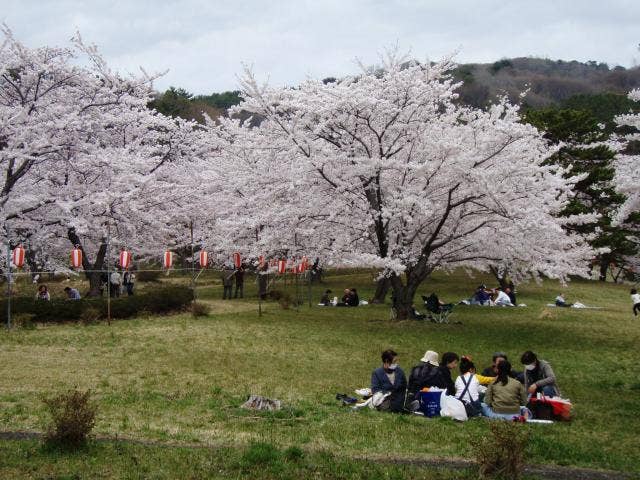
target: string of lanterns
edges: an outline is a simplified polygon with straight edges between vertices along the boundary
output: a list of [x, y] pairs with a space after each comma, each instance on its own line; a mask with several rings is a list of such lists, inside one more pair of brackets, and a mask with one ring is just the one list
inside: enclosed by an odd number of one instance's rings
[[[308, 268], [308, 259], [304, 255], [298, 263], [295, 259], [272, 259], [269, 265], [276, 268], [277, 274], [286, 274], [288, 269], [293, 274], [304, 274]], [[11, 256], [12, 263], [18, 268], [22, 268], [25, 260], [25, 249], [21, 244], [13, 249]], [[79, 269], [83, 267], [83, 251], [78, 245], [71, 250], [70, 261], [72, 268]], [[118, 264], [122, 269], [128, 269], [132, 262], [132, 255], [130, 251], [123, 249], [119, 253]], [[172, 251], [168, 250], [164, 252], [162, 264], [163, 268], [168, 270], [173, 267], [174, 255]], [[199, 253], [199, 263], [201, 268], [207, 268], [209, 261], [208, 251], [202, 250]], [[240, 268], [242, 265], [242, 258], [240, 252], [233, 252], [232, 257], [235, 268]], [[265, 255], [258, 256], [258, 267], [263, 268], [266, 263]]]

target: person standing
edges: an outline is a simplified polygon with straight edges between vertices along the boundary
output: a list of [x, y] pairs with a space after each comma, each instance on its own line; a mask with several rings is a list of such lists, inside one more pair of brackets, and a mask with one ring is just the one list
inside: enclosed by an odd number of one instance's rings
[[225, 266], [222, 271], [221, 275], [223, 288], [223, 299], [231, 299], [233, 291], [233, 277], [235, 272], [227, 266]]
[[245, 268], [242, 263], [239, 268], [236, 269], [235, 274], [235, 291], [234, 298], [243, 298], [243, 290], [244, 280]]
[[634, 316], [637, 316], [637, 312], [640, 312], [640, 293], [639, 295], [637, 289], [635, 289], [635, 288], [630, 291], [631, 295], [631, 299], [633, 304], [633, 312]]
[[110, 275], [109, 281], [110, 283], [110, 297], [120, 297], [120, 291], [122, 279], [120, 274], [116, 269]]
[[266, 261], [258, 271], [257, 279], [258, 289], [258, 295], [261, 300], [266, 300], [267, 295], [268, 283], [268, 265]]
[[124, 273], [123, 278], [123, 284], [126, 289], [128, 296], [132, 296], [134, 293], [135, 274], [132, 272], [128, 270], [127, 269]]

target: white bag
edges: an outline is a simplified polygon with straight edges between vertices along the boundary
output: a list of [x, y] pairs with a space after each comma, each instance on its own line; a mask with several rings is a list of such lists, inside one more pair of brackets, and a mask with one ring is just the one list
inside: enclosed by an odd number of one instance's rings
[[450, 417], [455, 420], [462, 421], [466, 421], [468, 418], [464, 405], [462, 402], [453, 396], [443, 394], [441, 397], [441, 410], [440, 415], [443, 417]]

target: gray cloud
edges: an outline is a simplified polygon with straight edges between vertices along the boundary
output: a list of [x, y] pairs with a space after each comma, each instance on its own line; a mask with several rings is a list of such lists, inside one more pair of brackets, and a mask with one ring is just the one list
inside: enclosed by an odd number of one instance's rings
[[367, 63], [375, 63], [381, 50], [394, 43], [411, 50], [415, 57], [435, 59], [458, 50], [457, 60], [461, 62], [491, 62], [503, 57], [534, 56], [568, 60], [594, 60], [629, 66], [639, 59], [637, 25], [640, 15], [640, 2], [629, 0], [592, 1], [542, 0], [535, 2], [495, 0], [428, 1], [392, 0], [317, 1], [299, 0], [264, 2], [253, 0], [230, 2], [195, 0], [177, 1], [119, 0], [73, 1], [1, 0], [0, 17], [24, 43], [33, 47], [48, 44], [64, 45], [78, 28], [86, 40], [97, 44], [112, 67], [121, 71], [136, 72], [141, 65], [148, 71], [170, 70], [156, 85], [162, 90], [172, 84], [200, 94], [238, 88], [236, 76], [241, 70], [241, 62], [252, 64], [258, 75], [276, 84], [295, 84], [307, 76], [321, 77], [351, 73], [357, 70], [353, 61], [357, 56]]

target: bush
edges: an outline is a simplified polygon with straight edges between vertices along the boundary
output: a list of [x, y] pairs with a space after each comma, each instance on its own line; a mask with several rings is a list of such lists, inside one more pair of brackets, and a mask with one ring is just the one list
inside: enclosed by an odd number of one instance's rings
[[242, 456], [242, 461], [245, 466], [265, 466], [279, 463], [281, 454], [277, 447], [269, 443], [263, 442], [252, 442]]
[[[79, 321], [105, 319], [107, 315], [107, 303], [106, 298], [85, 298], [75, 301], [71, 301], [63, 299], [54, 299], [50, 301], [36, 301], [30, 297], [13, 297], [12, 302], [12, 311], [17, 315], [30, 314], [33, 322], [52, 322]], [[148, 313], [153, 315], [185, 310], [193, 300], [193, 291], [187, 286], [166, 286], [138, 295], [116, 298], [111, 300], [111, 317], [115, 319], [136, 317], [143, 313]], [[5, 298], [0, 303], [0, 321], [6, 322], [6, 316], [7, 304]]]
[[47, 429], [45, 436], [45, 440], [49, 445], [66, 448], [77, 448], [85, 444], [88, 436], [94, 426], [97, 407], [90, 399], [90, 391], [83, 392], [76, 390], [71, 390], [43, 401], [52, 418], [52, 422]]
[[32, 330], [36, 328], [35, 322], [33, 321], [34, 315], [27, 313], [20, 313], [12, 317], [12, 322], [15, 327], [20, 328], [27, 330]]
[[295, 306], [296, 305], [294, 301], [289, 293], [278, 290], [271, 290], [269, 293], [269, 298], [273, 300], [277, 301], [282, 309], [288, 309], [291, 305]]
[[140, 271], [134, 272], [136, 276], [136, 280], [142, 282], [160, 282], [162, 273], [161, 271], [156, 271], [142, 270]]
[[80, 317], [80, 322], [84, 325], [89, 325], [97, 323], [102, 317], [102, 315], [99, 309], [91, 306], [81, 312]]
[[508, 480], [515, 480], [520, 479], [524, 468], [524, 455], [529, 438], [527, 433], [519, 424], [506, 421], [491, 421], [490, 426], [490, 435], [482, 439], [476, 451], [476, 458], [479, 468], [480, 478], [492, 478]]
[[193, 317], [201, 317], [206, 316], [210, 313], [211, 309], [211, 307], [207, 304], [200, 302], [194, 302], [191, 306], [191, 310]]

